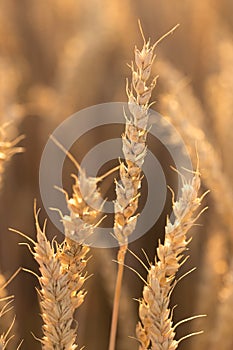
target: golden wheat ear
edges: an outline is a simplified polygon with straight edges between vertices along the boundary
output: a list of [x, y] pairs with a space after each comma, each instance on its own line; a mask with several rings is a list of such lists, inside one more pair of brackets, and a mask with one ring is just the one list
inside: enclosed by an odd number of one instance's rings
[[166, 349], [172, 350], [176, 349], [181, 341], [193, 335], [200, 334], [200, 332], [190, 334], [178, 340], [175, 339], [176, 329], [181, 324], [203, 316], [205, 315], [194, 316], [181, 321], [173, 326], [173, 311], [170, 306], [170, 301], [171, 295], [177, 283], [176, 275], [180, 267], [184, 264], [187, 258], [182, 255], [186, 250], [190, 240], [187, 236], [188, 232], [203, 211], [200, 211], [200, 206], [204, 195], [199, 196], [200, 184], [201, 184], [199, 171], [196, 171], [191, 181], [187, 182], [183, 179], [182, 195], [177, 201], [173, 200], [173, 212], [176, 219], [172, 223], [168, 217], [165, 229], [165, 236], [164, 243], [159, 242], [154, 263], [150, 265], [145, 285], [143, 289], [143, 295], [139, 303], [139, 314], [140, 320], [137, 325], [136, 330], [136, 336], [138, 340], [140, 350], [155, 349]]
[[65, 195], [67, 206], [69, 210], [69, 215], [60, 214], [64, 228], [65, 238], [62, 244], [57, 246], [56, 258], [58, 259], [61, 265], [61, 270], [68, 278], [68, 287], [70, 292], [72, 307], [73, 311], [79, 307], [83, 302], [87, 291], [83, 290], [83, 285], [87, 278], [87, 274], [83, 272], [86, 266], [88, 259], [87, 255], [90, 249], [89, 247], [85, 245], [86, 239], [91, 236], [102, 219], [99, 218], [101, 214], [104, 202], [97, 184], [120, 167], [117, 167], [109, 171], [105, 174], [96, 178], [87, 176], [85, 171], [80, 166], [72, 154], [57, 140], [52, 135], [51, 138], [56, 145], [65, 153], [75, 166], [78, 171], [78, 175], [71, 174], [74, 180], [72, 188], [72, 195], [70, 199], [66, 191], [60, 189]]
[[150, 44], [150, 39], [146, 41], [140, 21], [139, 26], [143, 41], [143, 46], [141, 50], [135, 47], [134, 54], [134, 61], [129, 66], [131, 70], [131, 83], [126, 82], [126, 91], [128, 98], [129, 115], [125, 115], [125, 130], [122, 136], [122, 149], [124, 156], [125, 162], [120, 164], [120, 182], [115, 181], [116, 198], [114, 205], [114, 235], [118, 242], [120, 247], [118, 253], [118, 271], [114, 299], [114, 303], [109, 344], [109, 350], [115, 350], [115, 344], [117, 325], [118, 313], [125, 258], [128, 245], [128, 237], [134, 232], [137, 222], [138, 215], [135, 214], [138, 208], [138, 203], [140, 195], [141, 180], [142, 180], [141, 172], [147, 152], [147, 147], [146, 142], [149, 129], [149, 109], [151, 105], [151, 99], [152, 93], [156, 85], [158, 76], [151, 79], [151, 73], [153, 64], [156, 56], [155, 51], [156, 46], [166, 37], [174, 32], [178, 25], [163, 36], [154, 44]]
[[[41, 228], [39, 220], [39, 214], [40, 210], [36, 208], [36, 200], [34, 203], [34, 212], [36, 231], [36, 239], [35, 241], [25, 234], [13, 229], [10, 229], [28, 240], [27, 246], [38, 264], [40, 273], [39, 275], [28, 269], [22, 269], [36, 276], [40, 284], [40, 289], [37, 290], [40, 298], [41, 315], [43, 320], [43, 338], [39, 339], [44, 349], [76, 349], [77, 326], [74, 320], [74, 312], [82, 303], [86, 294], [82, 287], [87, 278], [86, 274], [83, 275], [82, 272], [86, 265], [85, 256], [89, 249], [79, 244], [75, 245], [71, 244], [71, 249], [66, 240], [60, 244], [54, 238], [51, 243], [47, 238], [46, 233], [46, 220]], [[75, 269], [72, 270], [74, 258], [76, 263]]]
[[66, 203], [70, 213], [70, 215], [63, 216], [61, 212], [59, 212], [62, 220], [65, 231], [65, 236], [78, 242], [85, 244], [87, 238], [91, 236], [94, 233], [95, 229], [105, 217], [101, 217], [103, 208], [105, 201], [102, 197], [98, 184], [99, 182], [103, 181], [106, 177], [115, 172], [119, 169], [119, 165], [100, 176], [94, 177], [87, 176], [85, 170], [81, 168], [74, 156], [52, 135], [50, 137], [57, 146], [60, 149], [64, 152], [74, 165], [78, 171], [78, 175], [72, 174], [70, 175], [74, 180], [74, 184], [72, 187], [72, 195], [70, 199], [65, 189], [56, 188], [65, 194]]
[[[232, 241], [233, 219], [233, 209], [232, 202], [233, 194], [231, 181], [224, 170], [219, 147], [212, 143], [205, 125], [206, 119], [206, 115], [194, 93], [193, 89], [189, 86], [185, 86], [187, 82], [183, 75], [165, 60], [158, 62], [158, 66], [161, 72], [161, 81], [163, 78], [166, 88], [166, 92], [159, 96], [160, 106], [160, 111], [175, 127], [182, 137], [187, 147], [192, 160], [195, 165], [196, 155], [195, 142], [200, 146], [198, 152], [200, 160], [202, 173], [202, 181], [205, 186], [211, 190], [211, 196], [213, 197], [214, 205], [220, 218], [224, 224], [224, 229]], [[174, 138], [170, 141], [177, 143]]]

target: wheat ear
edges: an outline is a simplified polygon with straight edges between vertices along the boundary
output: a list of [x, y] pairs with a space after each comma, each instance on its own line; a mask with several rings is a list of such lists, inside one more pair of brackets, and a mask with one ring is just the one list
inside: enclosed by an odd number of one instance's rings
[[52, 137], [53, 141], [58, 145], [61, 150], [65, 152], [79, 170], [79, 176], [72, 175], [75, 180], [71, 199], [66, 192], [62, 190], [65, 194], [68, 208], [70, 213], [64, 216], [60, 213], [64, 227], [65, 233], [65, 240], [59, 245], [54, 239], [52, 245], [47, 239], [45, 233], [45, 224], [41, 231], [38, 220], [38, 215], [35, 208], [35, 215], [37, 235], [37, 242], [32, 241], [34, 245], [34, 258], [38, 263], [40, 268], [41, 276], [39, 280], [41, 287], [39, 293], [41, 300], [42, 317], [44, 322], [43, 328], [44, 336], [42, 342], [44, 350], [54, 349], [61, 350], [59, 349], [69, 350], [78, 348], [75, 343], [77, 327], [72, 327], [74, 311], [83, 303], [86, 293], [82, 288], [87, 277], [83, 272], [87, 262], [86, 256], [90, 249], [83, 244], [88, 236], [93, 233], [94, 229], [98, 225], [97, 218], [103, 205], [103, 201], [97, 183], [103, 179], [106, 175], [98, 178], [88, 178], [74, 158], [57, 140]]
[[6, 123], [1, 126], [0, 127], [0, 189], [2, 185], [2, 179], [5, 169], [5, 167], [8, 162], [12, 157], [14, 155], [18, 153], [24, 152], [24, 148], [16, 146], [24, 137], [23, 135], [17, 137], [11, 141], [10, 142], [7, 136], [7, 130], [6, 130], [10, 123]]
[[191, 240], [187, 238], [187, 232], [193, 225], [200, 213], [196, 214], [197, 209], [199, 208], [203, 197], [199, 197], [198, 193], [200, 186], [200, 178], [197, 170], [191, 182], [187, 183], [184, 179], [181, 198], [173, 203], [173, 210], [175, 217], [173, 224], [168, 217], [165, 232], [164, 245], [160, 241], [157, 250], [157, 257], [155, 257], [155, 263], [150, 266], [148, 272], [147, 280], [143, 290], [143, 296], [139, 303], [139, 312], [140, 320], [137, 325], [136, 330], [136, 335], [140, 344], [138, 349], [143, 350], [149, 349], [172, 350], [177, 348], [180, 341], [175, 340], [175, 329], [177, 325], [173, 327], [172, 312], [169, 305], [170, 301], [170, 297], [176, 283], [176, 274], [181, 265], [185, 262], [186, 258], [183, 258], [183, 254]]
[[114, 226], [114, 234], [120, 246], [117, 258], [118, 262], [118, 270], [115, 290], [111, 328], [109, 346], [109, 350], [114, 350], [115, 346], [119, 305], [124, 266], [125, 255], [128, 247], [128, 238], [134, 231], [137, 221], [137, 215], [135, 215], [138, 208], [138, 202], [140, 194], [139, 190], [141, 186], [141, 171], [147, 151], [146, 141], [148, 130], [150, 99], [158, 77], [153, 78], [150, 83], [152, 65], [156, 56], [154, 52], [155, 48], [161, 40], [174, 31], [177, 26], [160, 38], [155, 44], [151, 45], [149, 40], [146, 42], [140, 23], [139, 24], [144, 43], [141, 52], [136, 46], [134, 52], [134, 63], [132, 62], [130, 66], [132, 73], [132, 81], [130, 85], [126, 87], [128, 98], [129, 115], [125, 115], [125, 130], [122, 136], [122, 148], [125, 161], [120, 164], [120, 182], [116, 182], [116, 198], [114, 206], [115, 213]]
[[[38, 212], [35, 204], [34, 209], [36, 225], [37, 241], [35, 242], [24, 234], [18, 231], [13, 230], [34, 244], [34, 250], [30, 250], [39, 265], [39, 269], [41, 274], [38, 278], [41, 288], [38, 292], [41, 300], [40, 303], [42, 311], [43, 327], [43, 331], [44, 335], [41, 341], [44, 350], [74, 350], [79, 346], [75, 343], [76, 337], [77, 326], [73, 327], [74, 315], [75, 310], [82, 304], [86, 292], [81, 289], [84, 281], [83, 277], [81, 273], [86, 263], [84, 259], [86, 252], [85, 248], [75, 251], [68, 246], [68, 248], [65, 240], [60, 246], [54, 238], [51, 244], [45, 234], [46, 222], [41, 230], [39, 223], [38, 216]], [[76, 270], [68, 269], [71, 260], [74, 265], [74, 259]], [[70, 256], [70, 262], [67, 257], [67, 256]], [[73, 253], [73, 257], [70, 253]]]
[[79, 169], [79, 176], [72, 175], [75, 180], [73, 187], [72, 197], [70, 199], [65, 191], [67, 204], [70, 214], [62, 217], [65, 233], [65, 239], [61, 247], [59, 255], [58, 255], [64, 269], [69, 276], [69, 284], [72, 291], [73, 301], [76, 307], [80, 306], [84, 299], [86, 293], [81, 289], [86, 277], [87, 276], [82, 273], [87, 261], [86, 256], [89, 251], [89, 247], [84, 244], [87, 238], [93, 234], [95, 229], [98, 224], [98, 221], [104, 201], [103, 201], [99, 190], [97, 186], [97, 179], [88, 177], [82, 169]]
[[69, 350], [78, 348], [76, 343], [75, 345], [76, 333], [76, 327], [72, 329], [73, 317], [73, 304], [71, 298], [71, 293], [69, 287], [69, 278], [68, 274], [64, 273], [59, 259], [57, 257], [55, 247], [55, 240], [52, 245], [48, 240], [45, 233], [45, 225], [41, 230], [38, 220], [38, 212], [35, 212], [37, 238], [37, 242], [34, 242], [34, 257], [38, 264], [41, 275], [39, 278], [41, 288], [39, 294], [41, 299], [40, 303], [42, 312], [43, 326], [43, 331], [44, 335], [41, 341], [44, 350], [62, 350], [60, 349]]
[[211, 190], [211, 196], [213, 196], [214, 204], [221, 219], [224, 229], [232, 240], [233, 218], [232, 202], [233, 194], [231, 183], [227, 175], [223, 170], [222, 163], [216, 148], [208, 139], [208, 130], [202, 131], [205, 124], [205, 115], [202, 110], [200, 105], [194, 95], [190, 86], [182, 90], [182, 94], [178, 93], [177, 88], [177, 82], [184, 81], [184, 77], [170, 64], [163, 60], [162, 62], [158, 62], [158, 66], [161, 73], [160, 78], [165, 80], [165, 87], [168, 92], [159, 97], [161, 108], [161, 113], [168, 117], [181, 135], [189, 151], [191, 157], [194, 162], [196, 158], [195, 143], [202, 146], [197, 149], [202, 167], [201, 171], [203, 183]]
[[70, 152], [66, 150], [62, 144], [52, 136], [51, 137], [55, 143], [70, 159], [78, 170], [78, 176], [71, 174], [74, 179], [74, 184], [72, 187], [72, 195], [70, 199], [66, 191], [62, 190], [65, 195], [67, 206], [69, 210], [69, 215], [64, 216], [60, 212], [65, 232], [65, 240], [61, 245], [58, 254], [63, 269], [69, 276], [69, 284], [72, 291], [72, 299], [75, 307], [80, 306], [84, 299], [86, 293], [81, 289], [86, 277], [83, 272], [87, 262], [86, 256], [89, 251], [89, 247], [85, 245], [86, 239], [92, 235], [100, 222], [100, 217], [104, 203], [98, 186], [98, 182], [102, 181], [105, 177], [116, 170], [116, 167], [102, 176], [96, 178], [94, 177], [88, 177]]

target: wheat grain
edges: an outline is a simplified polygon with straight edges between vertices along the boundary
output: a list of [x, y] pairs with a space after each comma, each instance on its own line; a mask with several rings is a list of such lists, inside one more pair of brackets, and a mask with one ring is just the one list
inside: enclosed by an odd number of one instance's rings
[[66, 238], [59, 248], [58, 255], [59, 260], [61, 263], [62, 270], [68, 277], [68, 284], [70, 292], [71, 300], [73, 307], [73, 311], [79, 307], [83, 303], [86, 293], [82, 288], [84, 283], [86, 279], [86, 275], [83, 275], [83, 271], [86, 266], [87, 261], [86, 256], [89, 251], [89, 248], [78, 243], [68, 238]]
[[79, 176], [72, 175], [75, 180], [75, 184], [73, 186], [72, 198], [69, 199], [67, 195], [66, 196], [67, 204], [70, 214], [63, 217], [63, 223], [65, 230], [65, 235], [71, 239], [84, 243], [89, 236], [93, 234], [96, 225], [102, 209], [104, 202], [102, 198], [101, 194], [97, 186], [98, 179], [90, 177], [87, 177], [84, 170], [80, 169]]

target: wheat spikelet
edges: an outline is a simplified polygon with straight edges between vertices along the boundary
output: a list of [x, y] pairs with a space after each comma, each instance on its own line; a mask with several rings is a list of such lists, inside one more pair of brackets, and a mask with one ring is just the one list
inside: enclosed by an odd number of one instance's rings
[[79, 242], [85, 242], [85, 239], [92, 235], [94, 231], [95, 225], [99, 216], [104, 202], [102, 198], [101, 194], [97, 186], [98, 179], [91, 177], [87, 177], [84, 170], [80, 169], [79, 176], [72, 175], [75, 180], [75, 184], [73, 186], [72, 198], [68, 198], [66, 193], [67, 206], [70, 212], [69, 216], [67, 215], [63, 217], [63, 223], [65, 230], [65, 236], [70, 238]]
[[83, 303], [86, 293], [82, 288], [86, 278], [86, 275], [83, 275], [83, 271], [86, 266], [87, 262], [86, 256], [89, 251], [88, 247], [77, 243], [69, 238], [66, 238], [59, 248], [58, 255], [59, 260], [61, 264], [62, 270], [68, 277], [68, 285], [71, 292], [71, 300], [73, 307], [73, 311], [79, 307]]
[[170, 301], [170, 296], [175, 285], [175, 279], [177, 271], [186, 259], [183, 259], [183, 254], [186, 249], [190, 239], [187, 238], [187, 233], [197, 219], [196, 212], [200, 205], [203, 198], [197, 195], [200, 188], [200, 179], [198, 170], [189, 184], [184, 180], [181, 197], [175, 202], [173, 202], [173, 210], [175, 217], [173, 224], [168, 217], [165, 232], [164, 245], [160, 241], [157, 250], [157, 257], [155, 257], [155, 263], [151, 265], [148, 271], [147, 281], [143, 290], [143, 297], [140, 301], [139, 310], [140, 322], [137, 324], [136, 331], [137, 338], [140, 344], [139, 349], [144, 350], [148, 349], [173, 350], [178, 347], [179, 341], [175, 340], [175, 330], [176, 326], [173, 326], [172, 317], [172, 312], [169, 305]]
[[99, 219], [104, 202], [97, 184], [109, 174], [117, 169], [113, 169], [101, 177], [88, 177], [85, 172], [70, 152], [66, 150], [64, 146], [52, 135], [50, 137], [53, 141], [69, 158], [79, 172], [78, 176], [71, 174], [75, 181], [72, 187], [72, 197], [70, 198], [65, 190], [58, 188], [57, 189], [64, 193], [66, 201], [70, 214], [65, 216], [59, 211], [63, 223], [65, 236], [71, 240], [77, 241], [79, 243], [83, 244], [88, 237], [93, 234], [95, 228], [99, 223]]

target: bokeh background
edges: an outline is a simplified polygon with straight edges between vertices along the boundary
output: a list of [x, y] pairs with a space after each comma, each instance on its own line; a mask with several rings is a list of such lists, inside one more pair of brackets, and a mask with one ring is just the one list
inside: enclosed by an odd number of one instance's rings
[[[197, 145], [200, 161], [200, 169], [203, 176], [203, 190], [211, 190], [205, 203], [209, 208], [199, 221], [200, 225], [193, 229], [194, 238], [190, 246], [190, 258], [182, 272], [197, 265], [197, 270], [180, 282], [173, 293], [172, 306], [178, 305], [174, 313], [175, 321], [199, 313], [209, 315], [204, 319], [180, 326], [177, 331], [177, 338], [203, 328], [205, 334], [183, 341], [179, 349], [232, 349], [233, 343], [233, 274], [232, 270], [233, 218], [232, 200], [233, 150], [232, 135], [233, 117], [233, 2], [229, 0], [124, 0], [88, 0], [48, 0], [1, 0], [0, 7], [0, 118], [1, 124], [12, 120], [13, 126], [9, 127], [9, 139], [21, 133], [27, 137], [19, 144], [25, 147], [25, 152], [14, 157], [6, 169], [0, 200], [0, 262], [1, 270], [7, 279], [20, 265], [37, 272], [37, 268], [27, 248], [18, 245], [22, 238], [9, 231], [12, 226], [34, 238], [33, 199], [37, 198], [38, 206], [42, 206], [41, 219], [46, 217], [40, 198], [38, 178], [40, 157], [50, 133], [67, 117], [83, 108], [105, 102], [126, 101], [125, 78], [131, 76], [127, 65], [132, 59], [135, 44], [141, 48], [142, 40], [138, 27], [138, 19], [140, 19], [146, 36], [155, 41], [177, 23], [181, 26], [174, 34], [159, 45], [153, 73], [160, 76], [153, 98], [156, 102], [155, 109], [171, 120], [186, 143], [195, 166]], [[117, 250], [92, 249], [88, 272], [95, 275], [87, 282], [88, 295], [77, 315], [79, 324], [78, 343], [89, 349], [107, 349], [116, 267], [113, 261]], [[31, 332], [37, 337], [41, 337], [41, 322], [37, 296], [35, 288], [39, 284], [35, 276], [22, 271], [9, 286], [9, 292], [15, 295], [15, 312], [17, 316], [16, 339], [25, 339], [21, 349], [40, 349], [40, 343], [34, 339]], [[140, 298], [143, 283], [132, 271], [126, 270], [125, 274], [117, 342], [117, 350], [137, 349], [137, 344], [130, 336], [134, 336], [138, 304], [133, 298]], [[171, 197], [168, 193], [165, 209], [153, 229], [129, 247], [144, 260], [141, 247], [147, 252], [149, 259], [153, 260], [158, 239], [163, 238], [165, 219], [171, 208]], [[153, 140], [149, 140], [149, 147], [161, 161], [166, 172], [169, 186], [175, 184], [174, 176], [169, 169], [169, 158], [163, 148]], [[98, 131], [82, 138], [73, 150], [78, 161], [98, 142]], [[129, 255], [126, 263], [145, 276], [143, 267]], [[76, 171], [68, 161], [64, 173], [64, 181], [69, 190], [69, 173]], [[48, 237], [60, 236], [51, 223], [48, 223]], [[112, 176], [107, 184], [108, 197], [113, 199]]]

